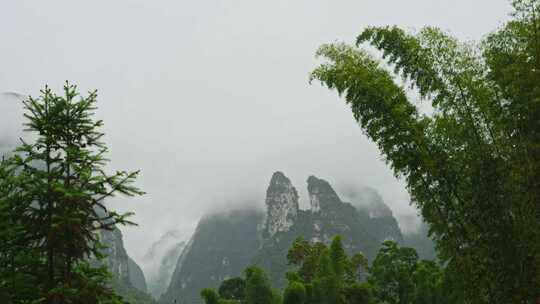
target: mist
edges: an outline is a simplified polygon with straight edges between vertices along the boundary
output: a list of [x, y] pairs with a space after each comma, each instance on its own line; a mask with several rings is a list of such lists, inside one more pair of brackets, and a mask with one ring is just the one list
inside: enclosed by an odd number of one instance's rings
[[[339, 185], [368, 186], [378, 190], [397, 218], [404, 232], [414, 231], [419, 222], [402, 180], [395, 178], [376, 147], [362, 132], [352, 117], [350, 110], [336, 94], [308, 81], [309, 72], [318, 64], [313, 55], [320, 44], [337, 41], [352, 42], [365, 26], [394, 24], [415, 30], [428, 23], [448, 30], [461, 39], [476, 39], [500, 26], [510, 10], [507, 0], [455, 1], [416, 0], [412, 1], [331, 1], [327, 0], [271, 1], [153, 1], [97, 1], [85, 2], [65, 1], [6, 1], [0, 4], [0, 92], [16, 92], [37, 97], [46, 83], [58, 92], [66, 79], [79, 85], [82, 92], [99, 89], [97, 117], [105, 121], [105, 141], [110, 149], [111, 169], [142, 170], [137, 185], [148, 194], [138, 198], [117, 198], [109, 203], [115, 210], [136, 212], [133, 219], [140, 226], [122, 228], [127, 250], [139, 262], [152, 244], [169, 230], [188, 235], [206, 212], [250, 206], [262, 209], [266, 189], [272, 173], [280, 169], [289, 177], [299, 192], [302, 209], [308, 206], [306, 180], [310, 174], [328, 180], [339, 193]], [[18, 96], [3, 93], [0, 97], [0, 153], [16, 144], [21, 134], [22, 116]], [[491, 14], [479, 14], [479, 10], [489, 4]]]

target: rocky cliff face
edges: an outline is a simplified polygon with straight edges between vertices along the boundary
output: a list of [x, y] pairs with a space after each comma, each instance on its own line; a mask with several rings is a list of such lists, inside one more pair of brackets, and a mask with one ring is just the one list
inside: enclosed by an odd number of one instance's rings
[[310, 210], [300, 210], [294, 223], [287, 231], [276, 233], [271, 239], [265, 240], [261, 247], [254, 257], [253, 262], [265, 268], [274, 286], [281, 288], [287, 284], [283, 274], [289, 269], [286, 258], [289, 247], [298, 236], [311, 241], [329, 243], [335, 235], [342, 235], [344, 246], [348, 254], [362, 252], [369, 258], [373, 258], [379, 247], [380, 241], [370, 230], [369, 223], [363, 220], [356, 209], [349, 203], [343, 201], [327, 181], [311, 175], [306, 182], [311, 206]]
[[136, 262], [130, 257], [128, 257], [128, 271], [129, 281], [132, 286], [137, 289], [143, 292], [147, 292], [148, 290], [146, 281], [145, 276], [142, 270]]
[[101, 241], [105, 247], [102, 252], [106, 257], [100, 262], [105, 265], [111, 273], [118, 284], [123, 285], [126, 289], [131, 287], [143, 292], [147, 292], [146, 280], [143, 272], [137, 264], [127, 253], [124, 246], [122, 232], [117, 228], [110, 231], [104, 230], [100, 231], [100, 235]]
[[314, 176], [310, 176], [307, 181], [307, 185], [311, 206], [311, 217], [307, 220], [311, 221], [310, 225], [312, 230], [310, 239], [314, 241], [329, 242], [333, 236], [338, 234], [344, 237], [344, 244], [347, 249], [347, 237], [354, 239], [364, 239], [365, 246], [357, 248], [349, 244], [350, 250], [357, 249], [367, 254], [370, 253], [371, 244], [377, 241], [368, 229], [366, 222], [360, 220], [357, 210], [349, 203], [343, 202], [331, 186], [326, 180], [320, 179]]
[[123, 244], [123, 239], [121, 231], [117, 228], [111, 231], [105, 230], [100, 232], [101, 241], [105, 247], [101, 252], [105, 257], [103, 261], [102, 261], [117, 280], [130, 285], [129, 270], [129, 258]]
[[341, 235], [348, 254], [363, 252], [369, 259], [373, 259], [383, 240], [390, 238], [402, 240], [401, 232], [390, 210], [382, 200], [371, 202], [370, 208], [365, 202], [353, 203], [344, 202], [328, 182], [311, 175], [307, 181], [307, 186], [311, 208], [307, 210], [299, 210], [298, 193], [288, 178], [281, 172], [275, 172], [272, 177], [265, 197], [266, 209], [265, 216], [255, 211], [237, 211], [230, 214], [212, 215], [201, 220], [192, 238], [181, 255], [167, 291], [160, 299], [160, 303], [173, 303], [175, 299], [180, 303], [201, 303], [200, 290], [206, 287], [216, 287], [224, 279], [240, 275], [245, 268], [252, 264], [258, 264], [267, 271], [275, 287], [284, 287], [286, 283], [284, 275], [289, 267], [286, 260], [287, 251], [294, 240], [299, 237], [314, 241], [328, 242], [336, 235]]
[[106, 257], [99, 262], [94, 260], [92, 263], [100, 263], [106, 266], [111, 273], [113, 277], [111, 282], [111, 286], [118, 294], [122, 296], [127, 303], [136, 304], [152, 304], [156, 302], [147, 293], [146, 279], [143, 272], [137, 264], [127, 253], [124, 246], [122, 234], [118, 227], [110, 231], [105, 230], [99, 231], [101, 241], [105, 247], [102, 252]]
[[324, 212], [341, 203], [341, 201], [337, 194], [327, 181], [318, 178], [314, 176], [310, 176], [307, 181], [308, 186], [309, 199], [312, 213]]
[[266, 193], [266, 198], [265, 202], [267, 207], [266, 221], [265, 225], [267, 233], [268, 233], [266, 237], [272, 237], [278, 232], [284, 232], [288, 231], [295, 221], [297, 217], [299, 209], [298, 199], [298, 195], [296, 190], [293, 186], [288, 178], [281, 172], [276, 172], [273, 175]]

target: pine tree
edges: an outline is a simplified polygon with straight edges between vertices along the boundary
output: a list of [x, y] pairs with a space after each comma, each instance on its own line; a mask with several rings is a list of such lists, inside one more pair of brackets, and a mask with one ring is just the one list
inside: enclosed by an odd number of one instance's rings
[[[62, 96], [55, 95], [48, 87], [41, 91], [41, 96], [36, 99], [30, 97], [24, 102], [27, 131], [31, 132], [38, 138], [32, 143], [23, 142], [9, 162], [4, 163], [4, 170], [12, 173], [10, 180], [1, 184], [11, 194], [0, 201], [3, 205], [19, 212], [13, 215], [22, 225], [24, 245], [40, 257], [41, 265], [33, 270], [35, 276], [43, 283], [35, 286], [41, 293], [46, 303], [86, 302], [94, 299], [96, 303], [105, 299], [115, 299], [113, 293], [105, 284], [105, 273], [90, 267], [84, 262], [92, 256], [100, 257], [100, 243], [96, 232], [101, 229], [112, 229], [118, 224], [133, 224], [125, 218], [131, 214], [119, 214], [106, 208], [105, 200], [119, 193], [130, 196], [143, 194], [132, 184], [139, 172], [120, 171], [109, 175], [105, 169], [107, 148], [101, 140], [104, 134], [98, 130], [103, 124], [102, 120], [93, 120], [97, 95], [96, 90], [85, 97], [80, 96], [76, 87], [66, 82]], [[84, 288], [92, 288], [92, 293], [83, 292]], [[83, 299], [82, 295], [91, 296]]]
[[2, 299], [7, 303], [29, 302], [38, 299], [40, 295], [36, 288], [44, 278], [36, 275], [33, 269], [39, 269], [42, 265], [42, 261], [36, 250], [29, 245], [32, 241], [25, 231], [33, 224], [24, 215], [31, 204], [24, 202], [17, 192], [20, 181], [15, 174], [14, 169], [11, 165], [11, 159], [2, 159], [0, 162], [0, 299]]

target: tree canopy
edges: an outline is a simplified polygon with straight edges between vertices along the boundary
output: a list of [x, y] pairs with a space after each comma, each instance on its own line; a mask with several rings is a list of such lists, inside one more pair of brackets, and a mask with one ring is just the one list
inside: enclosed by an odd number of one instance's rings
[[[300, 304], [373, 304], [377, 303], [400, 304], [454, 304], [465, 303], [463, 295], [459, 291], [462, 286], [451, 285], [444, 267], [435, 261], [419, 260], [418, 255], [413, 248], [402, 247], [394, 241], [385, 241], [370, 267], [362, 253], [358, 253], [351, 256], [346, 254], [340, 236], [335, 236], [329, 246], [319, 242], [310, 242], [298, 237], [291, 245], [288, 255], [289, 264], [292, 268], [286, 274], [288, 284], [281, 295], [270, 284], [263, 269], [252, 265], [244, 271], [245, 278], [233, 278], [222, 282], [219, 296], [213, 290], [205, 289], [201, 294], [206, 303], [234, 304], [245, 303]], [[242, 282], [246, 282], [244, 296], [232, 297], [227, 293], [222, 291], [239, 290], [238, 286], [244, 286]], [[305, 276], [306, 272], [314, 275]]]
[[130, 196], [143, 194], [132, 184], [139, 173], [120, 171], [109, 175], [105, 170], [107, 148], [102, 141], [103, 133], [99, 131], [104, 122], [93, 118], [97, 96], [96, 92], [90, 92], [87, 97], [80, 96], [75, 86], [66, 83], [62, 95], [57, 95], [48, 87], [42, 90], [39, 98], [30, 97], [24, 101], [27, 132], [32, 132], [36, 139], [29, 143], [23, 141], [10, 157], [0, 162], [0, 225], [7, 225], [0, 233], [0, 294], [6, 294], [8, 303], [18, 303], [37, 300], [47, 303], [110, 303], [119, 299], [108, 285], [110, 276], [104, 268], [91, 267], [87, 261], [92, 257], [101, 258], [102, 245], [97, 232], [102, 229], [112, 229], [118, 224], [133, 224], [125, 218], [131, 214], [119, 214], [107, 208], [105, 200], [119, 193]]
[[[313, 71], [311, 78], [336, 91], [343, 96], [366, 135], [376, 143], [397, 176], [404, 178], [413, 201], [431, 227], [431, 234], [437, 242], [440, 257], [460, 274], [470, 298], [479, 303], [509, 302], [516, 303], [535, 303], [540, 297], [540, 51], [540, 1], [536, 0], [511, 1], [514, 7], [513, 19], [479, 43], [462, 42], [437, 28], [427, 27], [412, 35], [397, 27], [369, 27], [358, 36], [355, 47], [341, 43], [322, 45], [316, 55], [328, 60]], [[408, 94], [405, 85], [395, 80], [397, 75], [434, 110], [429, 114], [422, 112]], [[386, 64], [382, 64], [363, 48], [366, 43], [380, 51]]]

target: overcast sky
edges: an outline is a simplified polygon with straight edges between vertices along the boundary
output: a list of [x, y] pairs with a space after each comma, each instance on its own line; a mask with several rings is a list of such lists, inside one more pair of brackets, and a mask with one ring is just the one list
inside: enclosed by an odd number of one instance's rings
[[[141, 198], [115, 201], [114, 206], [123, 211], [134, 210], [139, 227], [124, 229], [127, 250], [137, 259], [166, 231], [177, 229], [188, 232], [206, 210], [245, 203], [262, 205], [267, 184], [273, 171], [281, 170], [290, 177], [300, 194], [303, 207], [307, 205], [306, 178], [312, 174], [328, 180], [338, 189], [352, 185], [365, 185], [378, 189], [405, 229], [412, 229], [408, 219], [415, 214], [402, 183], [394, 178], [375, 147], [364, 135], [353, 119], [350, 111], [336, 94], [308, 81], [309, 72], [316, 66], [315, 51], [322, 43], [337, 41], [353, 42], [364, 26], [394, 24], [416, 30], [425, 25], [437, 25], [463, 39], [476, 40], [502, 24], [511, 10], [507, 0], [349, 0], [229, 0], [189, 1], [169, 0], [107, 1], [39, 1], [5, 0], [0, 3], [0, 92], [12, 91], [35, 96], [46, 83], [58, 90], [66, 79], [78, 84], [84, 92], [94, 88], [99, 90], [99, 117], [105, 120], [106, 141], [111, 148], [112, 169], [141, 169], [142, 173], [138, 185], [149, 194]], [[15, 106], [17, 99], [4, 94], [0, 98], [0, 141], [14, 140], [20, 115]]]

